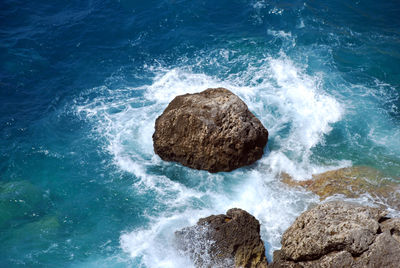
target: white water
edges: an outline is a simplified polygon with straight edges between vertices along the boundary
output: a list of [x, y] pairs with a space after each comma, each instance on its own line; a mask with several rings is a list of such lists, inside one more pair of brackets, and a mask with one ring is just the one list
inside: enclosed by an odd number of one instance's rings
[[[301, 66], [296, 66], [286, 55], [282, 54], [279, 58], [267, 58], [262, 60], [262, 64], [256, 67], [250, 65], [246, 71], [231, 75], [222, 82], [218, 78], [192, 72], [187, 66], [169, 69], [153, 68], [155, 75], [153, 83], [137, 88], [123, 88], [119, 90], [110, 90], [105, 87], [94, 89], [101, 97], [86, 101], [77, 106], [78, 113], [95, 123], [97, 134], [104, 140], [105, 148], [113, 157], [116, 166], [134, 175], [136, 179], [132, 186], [132, 195], [153, 195], [160, 207], [144, 212], [144, 217], [149, 218], [149, 224], [134, 230], [123, 230], [120, 241], [123, 251], [146, 267], [188, 267], [192, 265], [187, 257], [180, 256], [173, 245], [174, 232], [186, 226], [194, 225], [200, 217], [227, 212], [228, 208], [237, 207], [247, 210], [261, 222], [262, 237], [270, 257], [274, 250], [280, 247], [281, 236], [299, 214], [307, 208], [310, 203], [319, 201], [317, 197], [309, 193], [289, 188], [282, 184], [276, 176], [283, 171], [298, 179], [310, 178], [311, 174], [352, 164], [348, 161], [334, 163], [330, 166], [319, 166], [311, 162], [312, 148], [324, 141], [324, 136], [330, 132], [334, 123], [340, 120], [345, 108], [334, 98], [324, 91], [322, 80], [323, 74], [312, 76], [307, 75]], [[154, 122], [169, 102], [177, 95], [198, 92], [211, 87], [226, 87], [242, 98], [270, 132], [271, 151], [253, 166], [239, 169], [231, 173], [211, 174], [203, 171], [191, 170], [174, 163], [168, 163], [161, 160], [153, 153], [152, 136], [154, 129]], [[180, 175], [150, 171], [154, 168], [174, 169]], [[145, 91], [141, 97], [132, 97], [132, 91]], [[185, 178], [185, 183], [176, 179], [181, 176]]]

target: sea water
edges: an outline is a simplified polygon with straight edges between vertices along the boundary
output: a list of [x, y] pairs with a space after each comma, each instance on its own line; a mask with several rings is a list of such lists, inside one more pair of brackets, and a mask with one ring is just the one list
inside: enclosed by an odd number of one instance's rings
[[[397, 0], [385, 1], [250, 1], [115, 0], [109, 1], [27, 1], [2, 0], [0, 6], [0, 267], [192, 267], [191, 259], [180, 254], [174, 245], [174, 231], [195, 224], [200, 217], [222, 213], [233, 207], [245, 209], [260, 221], [262, 238], [270, 261], [274, 250], [279, 249], [282, 234], [302, 211], [319, 202], [319, 197], [305, 190], [289, 187], [281, 182], [278, 175], [283, 171], [297, 180], [310, 179], [312, 174], [354, 165], [368, 166], [377, 169], [394, 182], [400, 183], [400, 4]], [[155, 120], [176, 95], [198, 92], [210, 87], [226, 87], [242, 98], [269, 131], [269, 141], [262, 158], [254, 164], [228, 173], [211, 174], [163, 161], [153, 151], [152, 137]], [[371, 197], [366, 195], [352, 201], [373, 205]]]

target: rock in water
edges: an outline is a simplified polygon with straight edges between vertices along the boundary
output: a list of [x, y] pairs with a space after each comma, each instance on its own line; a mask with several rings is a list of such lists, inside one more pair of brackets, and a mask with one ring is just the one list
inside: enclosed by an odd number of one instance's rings
[[262, 157], [263, 150], [268, 140], [268, 132], [261, 123], [248, 109], [247, 105], [237, 96], [225, 88], [213, 88], [199, 93], [176, 96], [155, 122], [155, 131], [153, 135], [154, 151], [165, 161], [175, 161], [192, 168], [206, 170], [211, 172], [228, 171], [253, 163]]
[[176, 232], [177, 245], [181, 252], [186, 255], [188, 254], [194, 262], [197, 267], [235, 267], [258, 268], [267, 268], [267, 263], [264, 245], [260, 235], [260, 225], [257, 219], [245, 211], [240, 209], [235, 208], [227, 211], [226, 215], [213, 215], [199, 220], [196, 226], [188, 227]]
[[386, 176], [377, 170], [370, 167], [360, 166], [354, 166], [352, 167], [343, 168], [312, 175], [312, 180], [299, 181], [293, 180], [288, 174], [284, 173], [280, 174], [282, 181], [283, 182], [291, 186], [300, 186], [305, 188], [320, 196], [321, 201], [336, 194], [341, 194], [351, 198], [355, 198], [365, 194], [367, 194], [379, 203], [383, 201], [389, 206], [400, 211], [400, 189], [399, 185], [385, 177]]
[[301, 214], [289, 229], [285, 231], [281, 242], [282, 246], [281, 250], [274, 252], [274, 261], [269, 267], [364, 267], [399, 267], [400, 259], [400, 223], [399, 219], [388, 219], [386, 210], [342, 202], [329, 202], [315, 207]]

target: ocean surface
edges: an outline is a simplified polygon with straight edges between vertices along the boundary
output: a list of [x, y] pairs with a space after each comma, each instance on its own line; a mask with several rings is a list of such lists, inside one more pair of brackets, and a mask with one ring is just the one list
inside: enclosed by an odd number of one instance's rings
[[[400, 4], [398, 0], [377, 1], [317, 0], [301, 1], [223, 0], [219, 1], [149, 0], [29, 1], [1, 0], [0, 8], [0, 267], [192, 267], [190, 260], [176, 251], [174, 245], [174, 231], [197, 222], [199, 217], [222, 213], [233, 206], [247, 210], [261, 221], [261, 232], [270, 262], [273, 250], [280, 248], [281, 235], [302, 211], [319, 202], [319, 197], [308, 191], [286, 186], [276, 176], [283, 171], [298, 180], [310, 179], [312, 174], [354, 165], [368, 166], [377, 169], [399, 184], [400, 168]], [[230, 172], [213, 174], [162, 161], [153, 151], [152, 138], [155, 120], [176, 95], [201, 91], [210, 87], [226, 87], [242, 98], [269, 131], [270, 138], [263, 158], [253, 165]], [[368, 195], [352, 200], [365, 204], [373, 204]]]

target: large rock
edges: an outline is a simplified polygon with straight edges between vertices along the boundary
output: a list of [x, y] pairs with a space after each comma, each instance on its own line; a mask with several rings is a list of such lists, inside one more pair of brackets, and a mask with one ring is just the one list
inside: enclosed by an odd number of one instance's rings
[[225, 88], [206, 89], [203, 93], [187, 94], [175, 97], [155, 123], [155, 131], [153, 135], [154, 151], [165, 161], [175, 161], [192, 168], [206, 170], [211, 172], [230, 171], [239, 167], [252, 164], [262, 156], [264, 147], [268, 140], [268, 132], [261, 123], [248, 109], [247, 105], [237, 96]]
[[354, 166], [325, 172], [318, 174], [314, 174], [310, 180], [298, 181], [294, 180], [287, 174], [283, 173], [281, 176], [283, 182], [291, 186], [300, 186], [305, 188], [320, 196], [321, 201], [335, 194], [340, 194], [350, 198], [355, 198], [365, 194], [367, 194], [375, 200], [380, 201], [377, 203], [382, 203], [382, 201], [391, 207], [400, 210], [400, 187], [394, 181], [390, 180], [383, 174], [379, 171], [370, 167], [360, 166]]
[[388, 219], [386, 210], [337, 201], [319, 205], [301, 214], [289, 229], [285, 231], [281, 241], [282, 249], [274, 252], [274, 261], [270, 267], [393, 267], [399, 267], [400, 259], [400, 223], [399, 219]]
[[179, 250], [185, 255], [189, 255], [197, 267], [235, 267], [258, 268], [267, 268], [267, 263], [264, 245], [260, 235], [260, 225], [257, 219], [245, 211], [240, 209], [235, 208], [227, 211], [226, 215], [213, 215], [199, 220], [196, 226], [188, 227], [176, 232], [176, 239]]

